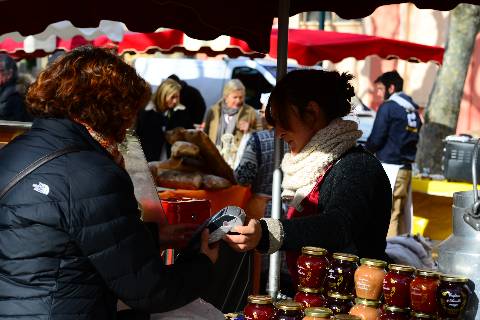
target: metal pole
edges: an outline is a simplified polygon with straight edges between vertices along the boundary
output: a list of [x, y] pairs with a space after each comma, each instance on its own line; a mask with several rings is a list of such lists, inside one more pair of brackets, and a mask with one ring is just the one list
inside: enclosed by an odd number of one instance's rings
[[[286, 75], [287, 71], [288, 30], [289, 16], [290, 0], [279, 0], [278, 27], [277, 56], [277, 82]], [[279, 219], [281, 216], [282, 205], [281, 207], [281, 190], [282, 174], [280, 166], [283, 156], [283, 143], [275, 132], [274, 157], [274, 167], [272, 187], [272, 218]], [[281, 261], [279, 251], [270, 256], [269, 281], [268, 292], [275, 301], [279, 292], [280, 269]]]

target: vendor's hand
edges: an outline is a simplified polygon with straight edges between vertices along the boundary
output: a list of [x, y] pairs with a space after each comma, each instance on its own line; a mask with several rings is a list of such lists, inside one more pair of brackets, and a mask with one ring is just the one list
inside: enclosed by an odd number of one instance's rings
[[244, 133], [248, 132], [249, 130], [250, 125], [249, 122], [248, 122], [244, 120], [240, 120], [238, 124], [238, 129]]
[[162, 250], [172, 248], [181, 248], [185, 247], [188, 242], [191, 238], [194, 232], [198, 226], [194, 224], [177, 224], [173, 225], [169, 224], [158, 224], [159, 241], [159, 245]]
[[255, 219], [251, 219], [246, 226], [238, 226], [234, 227], [231, 231], [239, 234], [238, 235], [230, 234], [226, 234], [223, 239], [235, 250], [241, 252], [245, 252], [250, 250], [255, 249], [260, 241], [262, 235], [262, 231], [261, 226], [259, 221]]
[[202, 232], [201, 237], [201, 243], [200, 252], [204, 254], [214, 263], [217, 261], [219, 252], [219, 242], [214, 243], [209, 245], [208, 241], [209, 235], [209, 231], [210, 230], [206, 229]]

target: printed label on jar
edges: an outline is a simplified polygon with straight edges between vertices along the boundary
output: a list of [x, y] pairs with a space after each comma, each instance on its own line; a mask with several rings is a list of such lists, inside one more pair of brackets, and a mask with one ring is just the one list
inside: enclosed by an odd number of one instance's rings
[[464, 308], [466, 301], [466, 297], [462, 294], [458, 294], [453, 292], [447, 291], [443, 291], [441, 294], [440, 301], [442, 308], [442, 309], [450, 311], [455, 312], [455, 313]]
[[357, 289], [368, 291], [372, 290], [370, 282], [371, 282], [371, 279], [368, 277], [358, 277], [356, 284]]
[[343, 277], [342, 272], [340, 269], [338, 275], [335, 275], [334, 271], [330, 271], [329, 269], [329, 273], [327, 277], [327, 281], [329, 289], [338, 289], [343, 281]]

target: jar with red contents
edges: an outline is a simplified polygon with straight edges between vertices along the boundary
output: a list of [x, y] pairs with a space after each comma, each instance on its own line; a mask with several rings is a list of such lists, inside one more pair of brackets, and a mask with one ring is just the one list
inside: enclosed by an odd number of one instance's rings
[[299, 302], [303, 304], [304, 308], [317, 307], [325, 307], [327, 302], [320, 289], [307, 288], [300, 286], [299, 286], [296, 294], [294, 298], [294, 301]]
[[326, 292], [336, 292], [345, 295], [354, 294], [354, 276], [355, 272], [358, 267], [359, 256], [343, 253], [334, 253], [332, 256], [332, 261], [330, 267], [328, 268], [324, 287]]
[[417, 270], [416, 277], [411, 281], [410, 286], [410, 295], [411, 307], [413, 311], [422, 313], [431, 314], [431, 315], [436, 314], [437, 310], [436, 298], [436, 294], [439, 283], [439, 277], [438, 273], [432, 271], [426, 270]]
[[339, 314], [348, 314], [350, 310], [354, 305], [354, 296], [352, 295], [343, 295], [338, 293], [330, 292], [328, 293], [327, 302], [327, 307], [332, 310], [332, 311], [334, 315]]
[[267, 320], [271, 320], [274, 315], [274, 308], [271, 297], [267, 295], [252, 295], [248, 297], [248, 303], [244, 309], [244, 316], [246, 320], [252, 319]]
[[423, 313], [419, 313], [413, 312], [411, 315], [410, 320], [416, 320], [435, 319], [437, 318], [433, 315], [431, 315]]
[[380, 315], [379, 320], [409, 320], [410, 318], [409, 313], [409, 309], [407, 308], [399, 308], [394, 306], [384, 305]]
[[385, 276], [383, 282], [383, 292], [385, 303], [389, 305], [394, 306], [401, 308], [408, 308], [410, 305], [410, 284], [414, 277], [415, 268], [408, 266], [393, 264], [389, 264], [389, 270]]
[[297, 269], [299, 280], [299, 284], [303, 287], [321, 289], [323, 286], [328, 266], [329, 266], [329, 261], [327, 257], [327, 250], [322, 248], [314, 247], [303, 247], [302, 252], [297, 261]]
[[468, 301], [471, 291], [467, 286], [468, 278], [459, 276], [447, 275], [441, 275], [439, 286], [437, 290], [437, 295], [438, 315], [440, 319], [460, 319], [464, 309]]
[[275, 304], [275, 314], [273, 318], [275, 320], [303, 320], [303, 305], [300, 303], [288, 300], [283, 300], [285, 301], [280, 301]]

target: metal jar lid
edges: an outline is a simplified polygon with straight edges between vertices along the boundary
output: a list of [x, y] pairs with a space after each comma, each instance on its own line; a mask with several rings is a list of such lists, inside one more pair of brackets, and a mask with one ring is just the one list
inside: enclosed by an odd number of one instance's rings
[[315, 288], [303, 287], [299, 285], [298, 287], [298, 291], [304, 292], [307, 293], [314, 293], [316, 294], [321, 293], [322, 290], [320, 289]]
[[335, 298], [333, 299], [346, 300], [353, 300], [354, 296], [352, 295], [343, 295], [339, 293], [335, 292], [328, 292], [328, 297]]
[[272, 304], [272, 298], [268, 295], [249, 295], [248, 298], [248, 302], [256, 304], [260, 304], [264, 305], [268, 304]]
[[305, 309], [304, 312], [306, 316], [317, 317], [331, 317], [333, 314], [332, 310], [328, 308], [318, 307], [311, 307]]
[[360, 298], [356, 298], [355, 301], [356, 304], [358, 304], [370, 307], [377, 308], [378, 308], [381, 303], [380, 301], [376, 300], [372, 300]]
[[355, 255], [351, 254], [343, 253], [333, 253], [333, 255], [332, 255], [334, 259], [340, 260], [353, 262], [357, 262], [359, 261], [359, 257]]
[[426, 277], [431, 278], [439, 278], [439, 274], [437, 272], [430, 270], [421, 269], [417, 269], [417, 272], [416, 272], [418, 276]]
[[338, 314], [334, 316], [333, 319], [342, 320], [361, 320], [362, 318], [358, 316], [346, 314]]
[[366, 258], [362, 258], [360, 261], [361, 264], [364, 265], [375, 267], [385, 268], [387, 266], [387, 262], [381, 260]]
[[280, 301], [275, 304], [275, 307], [282, 310], [289, 311], [301, 311], [303, 307], [304, 306], [300, 303], [289, 300], [283, 300], [285, 301]]
[[434, 316], [433, 315], [425, 314], [426, 313], [413, 312], [412, 315], [414, 317], [424, 319], [434, 319]]
[[451, 282], [462, 283], [466, 283], [468, 282], [468, 278], [463, 276], [455, 275], [441, 274], [440, 276], [440, 280], [442, 281]]
[[396, 313], [408, 313], [409, 309], [407, 308], [402, 308], [394, 306], [388, 305], [384, 305], [384, 307], [383, 308], [388, 311]]
[[307, 247], [302, 247], [302, 253], [310, 255], [318, 256], [322, 256], [327, 254], [328, 253], [326, 249], [318, 247], [305, 246]]
[[416, 269], [414, 267], [410, 266], [395, 264], [389, 264], [388, 266], [389, 270], [391, 270], [403, 272], [415, 272]]

